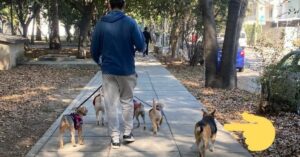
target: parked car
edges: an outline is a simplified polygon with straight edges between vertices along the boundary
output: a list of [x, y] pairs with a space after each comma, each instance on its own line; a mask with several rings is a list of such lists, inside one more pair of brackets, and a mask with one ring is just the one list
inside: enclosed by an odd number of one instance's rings
[[264, 110], [271, 109], [271, 112], [276, 111], [289, 111], [296, 112], [300, 115], [300, 50], [298, 51], [293, 51], [283, 57], [278, 64], [269, 66], [265, 71], [263, 75], [261, 81], [262, 85], [261, 94]]
[[[243, 72], [244, 71], [245, 55], [245, 48], [239, 47], [238, 48], [236, 58], [236, 70], [237, 68], [239, 72]], [[223, 42], [222, 40], [218, 40], [218, 44], [219, 46], [218, 51], [217, 66], [218, 70], [220, 70], [221, 64], [222, 52]]]

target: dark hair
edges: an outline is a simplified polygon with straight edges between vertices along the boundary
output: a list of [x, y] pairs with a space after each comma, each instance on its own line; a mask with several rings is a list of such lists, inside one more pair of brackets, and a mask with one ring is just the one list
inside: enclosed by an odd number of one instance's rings
[[124, 0], [119, 0], [121, 1], [110, 1], [111, 9], [116, 9], [114, 8], [123, 9], [125, 2]]
[[144, 30], [147, 31], [148, 29], [148, 27], [145, 27]]

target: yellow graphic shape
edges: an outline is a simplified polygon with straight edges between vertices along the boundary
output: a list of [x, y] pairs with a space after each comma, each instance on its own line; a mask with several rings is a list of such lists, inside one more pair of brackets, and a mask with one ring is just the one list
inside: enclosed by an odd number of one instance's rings
[[250, 123], [247, 123], [243, 124], [237, 123], [226, 124], [225, 123], [224, 128], [229, 131], [239, 131], [243, 132], [243, 136], [247, 139], [245, 141], [248, 146], [248, 149], [252, 151], [261, 151], [266, 149], [271, 146], [275, 138], [275, 129], [271, 121], [263, 117], [258, 116], [254, 115], [244, 112], [242, 115], [243, 119]]

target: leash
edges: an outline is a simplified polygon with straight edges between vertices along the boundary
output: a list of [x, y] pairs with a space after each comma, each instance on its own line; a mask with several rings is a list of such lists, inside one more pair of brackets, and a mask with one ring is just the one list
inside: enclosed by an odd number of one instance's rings
[[[179, 150], [180, 150], [178, 145], [175, 139], [174, 134], [169, 123], [167, 118], [163, 110], [161, 110], [162, 114], [165, 119], [167, 125], [168, 125], [171, 135], [172, 138], [178, 150]], [[146, 72], [149, 77], [152, 88], [156, 96], [156, 97], [158, 101], [158, 95], [153, 85], [152, 80], [148, 71], [146, 71]], [[183, 156], [181, 152], [179, 151], [179, 156], [181, 157]]]
[[77, 107], [75, 108], [78, 109], [79, 108], [87, 102], [96, 92], [102, 88], [102, 83], [91, 95], [87, 98]]
[[148, 103], [142, 100], [136, 96], [133, 97], [137, 99], [138, 99], [138, 100], [144, 104], [145, 104], [150, 107], [151, 107], [153, 106]]

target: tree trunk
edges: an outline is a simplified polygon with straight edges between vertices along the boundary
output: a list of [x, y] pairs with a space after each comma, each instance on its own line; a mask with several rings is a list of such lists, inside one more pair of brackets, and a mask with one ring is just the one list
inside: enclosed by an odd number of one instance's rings
[[38, 14], [37, 12], [36, 21], [37, 28], [36, 33], [36, 41], [41, 41], [42, 39], [41, 26], [40, 19], [41, 21], [40, 15], [40, 11]]
[[67, 36], [66, 40], [67, 42], [71, 42], [71, 33], [70, 32], [71, 26], [67, 24], [65, 24], [65, 29]]
[[11, 0], [10, 3], [11, 3], [10, 10], [10, 14], [11, 18], [10, 16], [11, 20], [11, 33], [12, 35], [16, 35], [15, 31], [14, 30], [13, 17], [13, 0]]
[[180, 20], [178, 18], [178, 13], [176, 13], [175, 17], [174, 15], [173, 21], [170, 37], [171, 54], [171, 57], [174, 58], [175, 58], [176, 54], [177, 44], [180, 32], [180, 27], [179, 29], [180, 25], [179, 27]]
[[28, 30], [28, 25], [23, 23], [21, 23], [23, 29], [22, 36], [25, 38], [27, 38]]
[[225, 37], [223, 47], [223, 52], [221, 62], [221, 69], [220, 73], [221, 79], [221, 87], [225, 89], [231, 89], [236, 88], [237, 84], [236, 63], [236, 55], [238, 48], [238, 44], [240, 33], [248, 2], [247, 0], [230, 0], [229, 5], [228, 12], [228, 16], [226, 28]]
[[202, 5], [203, 14], [204, 26], [204, 45], [205, 65], [205, 86], [208, 87], [216, 87], [217, 67], [216, 69], [217, 61], [217, 43], [216, 26], [213, 11], [213, 0], [203, 0], [200, 2]]
[[34, 35], [35, 29], [35, 21], [37, 20], [33, 19], [32, 31], [31, 38], [31, 44], [35, 45], [34, 44], [34, 37], [35, 33]]
[[78, 53], [77, 57], [79, 58], [83, 58], [87, 57], [82, 55], [84, 55], [82, 52], [82, 47], [83, 47], [87, 46], [89, 41], [88, 37], [88, 33], [91, 27], [91, 22], [93, 15], [94, 9], [95, 11], [93, 3], [88, 3], [86, 7], [85, 5], [85, 10], [84, 10], [82, 18], [79, 25], [79, 34]]
[[58, 8], [58, 0], [52, 0], [50, 6], [50, 22], [51, 20], [50, 29], [50, 38], [49, 36], [50, 42], [50, 49], [60, 49], [61, 47], [60, 39], [59, 34], [59, 25]]

